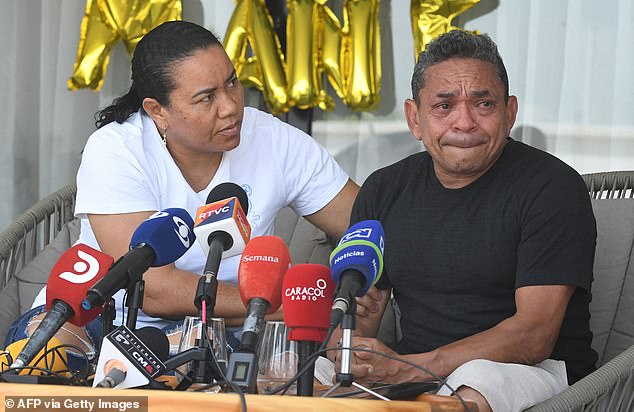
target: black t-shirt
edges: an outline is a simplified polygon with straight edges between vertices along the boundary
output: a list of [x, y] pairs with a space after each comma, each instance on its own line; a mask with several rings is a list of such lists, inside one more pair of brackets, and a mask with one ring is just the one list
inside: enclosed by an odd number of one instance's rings
[[579, 174], [554, 156], [509, 138], [502, 155], [490, 170], [470, 185], [460, 189], [445, 189], [436, 178], [431, 158], [427, 152], [418, 153], [373, 173], [363, 185], [353, 208], [351, 223], [369, 219], [378, 219], [385, 228], [385, 270], [378, 284], [381, 289], [392, 289], [402, 313], [401, 322], [404, 338], [398, 343], [397, 350], [402, 354], [425, 352], [488, 329], [515, 313], [515, 288], [531, 285], [574, 285], [576, 289], [570, 302], [555, 346], [550, 358], [566, 361], [569, 382], [574, 382], [595, 369], [597, 354], [590, 346], [592, 335], [589, 328], [589, 306], [596, 235], [596, 226], [587, 189]]

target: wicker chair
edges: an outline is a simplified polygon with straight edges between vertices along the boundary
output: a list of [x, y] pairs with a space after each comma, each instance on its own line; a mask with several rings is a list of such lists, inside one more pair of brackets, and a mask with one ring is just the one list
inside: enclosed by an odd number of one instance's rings
[[15, 274], [48, 245], [62, 229], [65, 224], [73, 219], [76, 186], [71, 184], [51, 194], [31, 207], [6, 229], [0, 236], [0, 290], [4, 288]]
[[[0, 235], [0, 347], [4, 341], [5, 334], [10, 322], [20, 314], [20, 308], [28, 308], [31, 304], [35, 295], [31, 293], [24, 294], [18, 286], [19, 280], [15, 277], [24, 267], [43, 251], [60, 232], [66, 228], [66, 223], [72, 220], [75, 201], [76, 184], [71, 184], [51, 194], [38, 202], [25, 212]], [[42, 285], [33, 285], [33, 290], [39, 290]], [[25, 302], [19, 304], [22, 297]]]
[[599, 355], [598, 370], [580, 380], [558, 395], [530, 408], [530, 412], [554, 411], [633, 411], [634, 407], [634, 256], [634, 171], [620, 171], [588, 174], [583, 176], [591, 195], [598, 233], [594, 267], [593, 298], [591, 305], [591, 328], [594, 335], [593, 346]]

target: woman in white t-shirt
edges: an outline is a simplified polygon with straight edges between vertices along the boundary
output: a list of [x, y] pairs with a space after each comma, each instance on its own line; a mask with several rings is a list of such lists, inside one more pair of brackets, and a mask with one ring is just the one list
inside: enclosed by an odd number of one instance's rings
[[[171, 21], [162, 24], [145, 35], [137, 45], [132, 60], [132, 83], [130, 90], [96, 115], [97, 128], [86, 144], [77, 178], [76, 216], [81, 217], [81, 242], [97, 248], [116, 259], [127, 252], [132, 234], [142, 221], [157, 211], [172, 207], [185, 208], [193, 217], [197, 208], [204, 205], [211, 189], [220, 183], [230, 181], [243, 186], [249, 197], [248, 219], [252, 227], [252, 237], [273, 234], [273, 219], [283, 207], [290, 206], [335, 239], [339, 238], [348, 227], [351, 207], [358, 189], [328, 153], [308, 135], [264, 112], [244, 107], [243, 90], [233, 65], [218, 39], [207, 29], [189, 22]], [[139, 315], [137, 327], [152, 325], [165, 328], [173, 321], [198, 312], [194, 304], [194, 295], [206, 257], [197, 243], [183, 257], [172, 264], [148, 270], [144, 276], [145, 287], [142, 311]], [[214, 316], [225, 318], [227, 326], [242, 324], [246, 311], [236, 286], [239, 257], [222, 260]], [[85, 345], [94, 351], [99, 339], [97, 326], [81, 329], [67, 325], [58, 333], [64, 341]], [[44, 294], [40, 293], [32, 310], [17, 323], [7, 340], [16, 341], [32, 330], [43, 315]], [[121, 292], [116, 297], [118, 314], [114, 324], [122, 323], [123, 301]], [[280, 310], [272, 317], [282, 318]]]

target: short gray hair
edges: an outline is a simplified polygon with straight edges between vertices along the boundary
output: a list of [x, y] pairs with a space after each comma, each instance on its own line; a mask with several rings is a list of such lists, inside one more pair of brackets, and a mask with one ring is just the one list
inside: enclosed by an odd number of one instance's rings
[[425, 77], [425, 70], [429, 67], [452, 58], [473, 58], [488, 62], [494, 65], [497, 75], [504, 84], [505, 94], [505, 102], [508, 102], [509, 92], [509, 87], [508, 76], [503, 62], [496, 45], [487, 34], [476, 34], [461, 30], [454, 30], [437, 37], [426, 45], [425, 50], [419, 54], [417, 63], [415, 65], [411, 83], [413, 98], [418, 105], [419, 101], [419, 92], [424, 87]]

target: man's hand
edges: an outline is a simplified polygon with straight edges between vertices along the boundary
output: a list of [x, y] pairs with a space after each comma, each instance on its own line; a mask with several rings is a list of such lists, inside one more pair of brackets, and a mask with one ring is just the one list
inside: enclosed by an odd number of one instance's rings
[[373, 286], [368, 291], [362, 298], [356, 298], [357, 307], [356, 312], [356, 331], [355, 335], [366, 337], [376, 337], [379, 326], [388, 301], [390, 296], [390, 290], [380, 290]]
[[387, 291], [382, 291], [373, 286], [368, 290], [367, 294], [360, 298], [356, 298], [357, 306], [357, 313], [356, 311], [357, 319], [360, 317], [364, 318], [375, 315], [380, 311], [380, 305], [382, 301], [383, 295]]
[[[365, 382], [398, 383], [413, 381], [420, 381], [432, 379], [432, 377], [405, 363], [374, 353], [363, 351], [353, 351], [351, 357], [351, 372], [356, 382]], [[375, 338], [353, 338], [352, 345], [352, 349], [366, 349], [381, 353], [386, 354], [399, 359], [407, 359], [408, 355], [400, 355]], [[337, 370], [339, 370], [341, 358], [339, 352], [337, 355]], [[423, 361], [423, 354], [418, 354], [417, 363]]]

